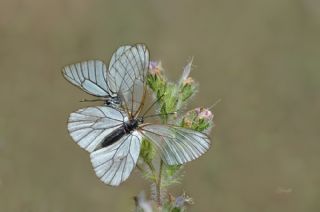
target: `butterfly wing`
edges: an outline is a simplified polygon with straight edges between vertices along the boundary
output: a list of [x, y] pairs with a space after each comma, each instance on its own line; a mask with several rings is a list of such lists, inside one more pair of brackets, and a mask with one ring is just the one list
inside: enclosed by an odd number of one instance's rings
[[110, 133], [122, 127], [124, 122], [128, 120], [126, 114], [118, 110], [111, 107], [101, 106], [90, 107], [71, 113], [68, 122], [68, 129], [71, 136], [75, 142], [90, 153], [91, 161], [97, 176], [105, 183], [114, 186], [118, 185], [127, 179], [135, 166], [136, 163], [139, 156], [141, 143], [141, 136], [139, 132], [134, 131], [130, 134], [126, 134], [113, 144], [103, 147], [100, 145]]
[[63, 75], [69, 82], [78, 87], [89, 94], [100, 97], [107, 97], [112, 94], [109, 89], [106, 78], [106, 65], [102, 61], [96, 60], [90, 60], [74, 64], [64, 67], [62, 71]]
[[79, 110], [70, 114], [68, 122], [68, 130], [71, 136], [76, 143], [81, 147], [89, 152], [93, 151], [103, 142], [104, 138], [114, 130], [122, 126], [123, 122], [127, 120], [126, 114], [125, 114], [120, 111], [110, 107], [96, 106], [98, 107], [90, 107]]
[[107, 74], [108, 84], [113, 93], [116, 93], [122, 96], [123, 107], [132, 114], [135, 114], [140, 108], [144, 97], [145, 91], [145, 80], [146, 76], [149, 66], [149, 52], [145, 45], [141, 44], [138, 44], [133, 46], [123, 46], [118, 49], [114, 54], [114, 56], [111, 60], [109, 66], [109, 70]]
[[168, 125], [161, 125], [150, 124], [143, 126], [139, 129], [142, 134], [152, 142], [154, 143], [156, 147], [159, 151], [162, 158], [168, 165], [176, 165], [183, 164], [187, 162], [191, 161], [199, 157], [203, 154], [209, 149], [210, 145], [210, 140], [208, 136], [200, 132], [194, 130], [176, 126]]
[[90, 154], [91, 161], [94, 168], [96, 175], [105, 183], [114, 186], [118, 185], [127, 179], [134, 168], [136, 164], [137, 160], [139, 156], [141, 143], [141, 135], [137, 131], [133, 131], [133, 132], [122, 137], [120, 140], [113, 144], [95, 151]]
[[113, 54], [109, 63], [109, 68], [110, 70], [110, 66], [111, 68], [115, 62], [124, 54], [124, 52], [131, 48], [133, 46], [127, 45], [123, 45], [125, 46], [120, 46]]

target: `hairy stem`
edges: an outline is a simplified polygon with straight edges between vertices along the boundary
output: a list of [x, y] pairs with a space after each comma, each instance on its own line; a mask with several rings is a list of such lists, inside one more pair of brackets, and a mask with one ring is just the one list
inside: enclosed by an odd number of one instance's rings
[[163, 165], [163, 161], [162, 159], [160, 160], [159, 173], [156, 186], [157, 193], [157, 197], [158, 207], [161, 207], [162, 206], [161, 195], [161, 183], [162, 173]]
[[146, 163], [148, 166], [151, 172], [155, 183], [157, 183], [157, 180], [156, 171], [152, 163], [153, 162], [148, 162], [150, 161], [146, 162]]

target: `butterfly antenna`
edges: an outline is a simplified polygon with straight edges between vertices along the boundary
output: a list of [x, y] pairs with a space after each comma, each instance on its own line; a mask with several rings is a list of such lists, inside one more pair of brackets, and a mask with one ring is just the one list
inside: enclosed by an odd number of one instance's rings
[[210, 110], [214, 107], [223, 100], [221, 98], [219, 99], [209, 107], [206, 109]]
[[82, 102], [93, 102], [104, 101], [106, 100], [100, 99], [90, 99], [92, 100], [88, 99], [83, 99], [79, 101]]
[[142, 116], [144, 118], [147, 113], [151, 110], [151, 108], [163, 98], [164, 94], [160, 96], [157, 100], [152, 103], [144, 113]]
[[160, 114], [154, 114], [146, 116], [144, 116], [144, 118], [148, 118], [153, 117], [164, 115], [175, 115], [178, 113], [176, 112], [172, 112], [164, 114], [158, 113]]

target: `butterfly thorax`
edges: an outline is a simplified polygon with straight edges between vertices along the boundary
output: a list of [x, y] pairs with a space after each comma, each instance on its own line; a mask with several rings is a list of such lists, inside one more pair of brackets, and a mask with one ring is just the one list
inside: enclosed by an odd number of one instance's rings
[[138, 127], [138, 120], [134, 119], [131, 120], [127, 122], [124, 122], [123, 126], [126, 133], [129, 133]]
[[121, 98], [119, 96], [115, 95], [116, 96], [110, 96], [105, 99], [105, 105], [114, 107], [115, 106], [119, 106], [121, 103]]

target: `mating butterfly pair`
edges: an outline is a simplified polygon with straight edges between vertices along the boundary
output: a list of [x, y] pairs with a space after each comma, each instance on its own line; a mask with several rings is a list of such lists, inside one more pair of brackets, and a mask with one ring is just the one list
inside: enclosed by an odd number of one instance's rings
[[160, 154], [163, 161], [169, 165], [176, 165], [183, 164], [197, 158], [203, 154], [209, 149], [210, 141], [207, 135], [190, 129], [172, 125], [167, 125], [144, 123], [144, 115], [141, 115], [143, 108], [147, 89], [146, 80], [149, 68], [149, 52], [145, 45], [141, 44], [137, 44], [132, 46], [128, 45], [119, 47], [114, 53], [109, 64], [108, 71], [104, 62], [97, 60], [91, 60], [64, 67], [63, 74], [68, 81], [90, 94], [99, 97], [105, 101], [104, 106], [99, 106], [84, 108], [70, 114], [68, 122], [68, 129], [71, 136], [78, 145], [90, 153], [90, 158], [96, 174], [104, 183], [114, 186], [118, 185], [127, 179], [136, 165], [139, 156], [142, 139], [146, 138], [152, 142]]

